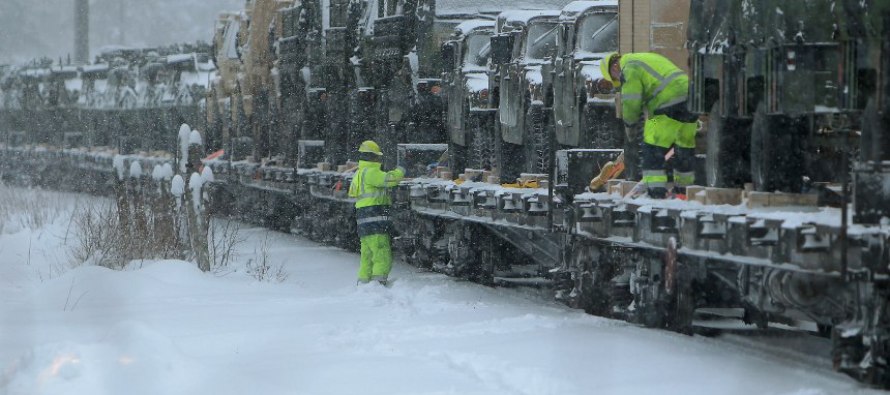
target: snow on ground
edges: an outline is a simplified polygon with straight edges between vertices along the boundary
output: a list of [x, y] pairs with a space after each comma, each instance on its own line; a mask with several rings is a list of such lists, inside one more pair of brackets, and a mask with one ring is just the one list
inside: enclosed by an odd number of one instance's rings
[[[42, 226], [16, 226], [0, 231], [0, 394], [545, 394], [790, 394], [799, 395], [871, 393], [849, 378], [821, 367], [713, 339], [639, 328], [626, 323], [590, 316], [545, 300], [528, 292], [489, 288], [396, 264], [391, 289], [376, 285], [356, 286], [357, 255], [290, 236], [244, 225], [237, 263], [226, 272], [201, 273], [194, 264], [181, 261], [132, 262], [124, 272], [93, 266], [70, 267], [66, 260], [72, 237], [66, 237], [74, 195], [58, 194], [47, 202], [60, 205], [59, 214]], [[288, 276], [284, 282], [259, 282], [245, 272], [247, 260], [255, 263], [264, 253], [274, 265], [282, 265]]]

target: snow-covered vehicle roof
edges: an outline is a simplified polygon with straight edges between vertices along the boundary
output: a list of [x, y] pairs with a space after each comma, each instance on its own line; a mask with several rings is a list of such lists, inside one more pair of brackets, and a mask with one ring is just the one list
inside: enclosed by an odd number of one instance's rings
[[76, 66], [63, 66], [61, 67], [55, 67], [51, 69], [52, 75], [57, 78], [73, 78], [77, 77], [78, 70]]
[[539, 17], [557, 17], [561, 14], [561, 10], [509, 10], [501, 13], [498, 18], [508, 24], [527, 24], [531, 19]]
[[455, 27], [455, 33], [458, 35], [466, 35], [477, 29], [493, 29], [495, 25], [495, 20], [473, 19], [462, 22]]
[[617, 13], [618, 3], [616, 0], [603, 0], [597, 1], [581, 0], [579, 1], [574, 1], [565, 6], [562, 10], [560, 18], [561, 21], [568, 21], [577, 18], [582, 13], [593, 8], [614, 8]]
[[194, 61], [195, 54], [191, 53], [186, 54], [175, 54], [167, 56], [167, 64], [183, 63], [184, 62]]
[[101, 63], [99, 64], [95, 64], [82, 66], [81, 71], [85, 74], [99, 74], [107, 72], [109, 68], [108, 64]]
[[445, 13], [475, 12], [480, 13], [495, 13], [507, 10], [523, 9], [536, 10], [542, 10], [546, 9], [555, 10], [560, 10], [572, 1], [565, 0], [438, 0], [436, 3], [436, 12], [440, 14]]

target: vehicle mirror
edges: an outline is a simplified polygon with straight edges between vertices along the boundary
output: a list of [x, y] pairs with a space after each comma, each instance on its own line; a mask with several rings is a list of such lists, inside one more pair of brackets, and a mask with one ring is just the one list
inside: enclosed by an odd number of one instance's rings
[[495, 64], [502, 64], [509, 63], [512, 58], [512, 53], [514, 40], [514, 36], [509, 34], [499, 34], [491, 37], [491, 61]]
[[443, 68], [445, 72], [451, 72], [455, 69], [456, 53], [456, 44], [452, 41], [444, 43], [441, 49], [441, 55], [443, 63]]

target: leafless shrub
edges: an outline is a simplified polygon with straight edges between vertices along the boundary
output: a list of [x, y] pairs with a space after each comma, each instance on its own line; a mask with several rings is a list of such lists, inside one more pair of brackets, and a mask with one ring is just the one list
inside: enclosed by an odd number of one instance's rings
[[246, 240], [239, 235], [240, 229], [240, 223], [227, 220], [213, 220], [211, 223], [211, 228], [208, 234], [208, 241], [211, 265], [212, 265], [211, 271], [217, 275], [229, 274], [229, 267], [236, 256], [236, 247]]
[[132, 240], [122, 228], [115, 207], [110, 204], [85, 205], [74, 212], [71, 221], [76, 240], [70, 253], [76, 264], [93, 264], [113, 269], [122, 269], [130, 259]]
[[261, 282], [273, 281], [279, 283], [284, 282], [288, 277], [288, 273], [284, 270], [283, 263], [276, 266], [271, 265], [268, 249], [268, 235], [258, 249], [254, 249], [254, 258], [248, 260], [246, 265], [248, 275]]
[[170, 201], [154, 198], [145, 202], [143, 197], [134, 192], [121, 189], [116, 200], [88, 204], [75, 210], [71, 220], [72, 232], [78, 238], [70, 254], [77, 264], [93, 264], [117, 270], [122, 269], [132, 260], [151, 259], [187, 259], [188, 254], [174, 222], [175, 208]]

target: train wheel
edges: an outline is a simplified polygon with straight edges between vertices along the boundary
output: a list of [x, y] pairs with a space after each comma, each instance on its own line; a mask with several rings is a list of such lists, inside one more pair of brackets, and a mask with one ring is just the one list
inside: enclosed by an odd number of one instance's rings
[[663, 255], [664, 263], [664, 272], [663, 276], [665, 295], [664, 304], [666, 308], [666, 327], [677, 332], [691, 335], [694, 312], [696, 306], [689, 269], [679, 258], [678, 251], [678, 244], [676, 238], [672, 237], [668, 240], [668, 245]]
[[617, 298], [611, 279], [617, 274], [617, 266], [594, 246], [579, 247], [573, 251], [573, 264], [579, 271], [581, 291], [579, 303], [579, 307], [589, 314], [606, 317], [614, 317]]

